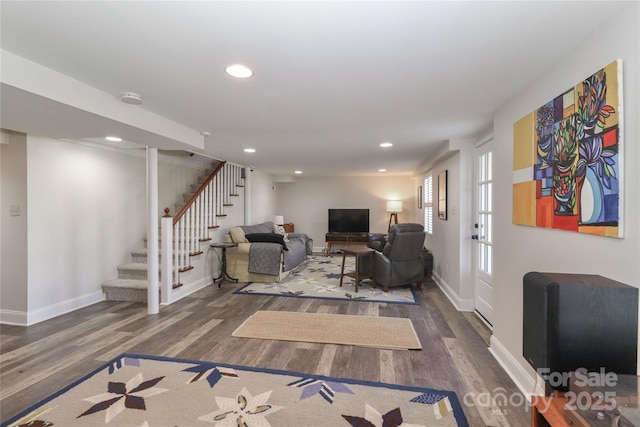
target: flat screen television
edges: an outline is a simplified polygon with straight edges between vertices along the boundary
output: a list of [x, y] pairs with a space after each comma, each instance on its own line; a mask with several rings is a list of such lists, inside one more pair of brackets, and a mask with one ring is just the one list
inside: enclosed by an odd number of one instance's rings
[[369, 221], [369, 209], [330, 209], [328, 211], [328, 229], [330, 233], [368, 233], [370, 224]]
[[529, 272], [523, 278], [523, 356], [545, 381], [545, 393], [555, 390], [566, 391], [568, 387], [567, 374], [581, 369], [587, 372], [604, 372], [619, 375], [635, 375], [637, 368], [638, 310], [638, 288], [634, 287], [597, 275]]

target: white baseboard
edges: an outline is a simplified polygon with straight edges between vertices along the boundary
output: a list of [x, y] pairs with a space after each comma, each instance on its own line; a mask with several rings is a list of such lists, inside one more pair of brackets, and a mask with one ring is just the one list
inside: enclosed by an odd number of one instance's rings
[[532, 395], [545, 395], [543, 384], [530, 375], [530, 374], [493, 334], [490, 339], [490, 344], [489, 351], [494, 357], [509, 376], [514, 382], [522, 394], [530, 401]]
[[202, 278], [194, 282], [187, 284], [185, 284], [179, 288], [173, 290], [171, 294], [171, 299], [168, 303], [160, 304], [165, 306], [175, 302], [203, 288], [210, 285], [207, 279]]
[[29, 326], [76, 310], [102, 301], [104, 300], [104, 295], [102, 291], [99, 291], [62, 301], [40, 309], [28, 312], [22, 312], [10, 310], [0, 310], [0, 323], [24, 326]]
[[14, 325], [21, 326], [27, 326], [27, 312], [11, 310], [0, 310], [0, 324]]
[[432, 278], [455, 307], [459, 311], [474, 311], [475, 308], [473, 299], [461, 299], [442, 278], [434, 272], [432, 274]]

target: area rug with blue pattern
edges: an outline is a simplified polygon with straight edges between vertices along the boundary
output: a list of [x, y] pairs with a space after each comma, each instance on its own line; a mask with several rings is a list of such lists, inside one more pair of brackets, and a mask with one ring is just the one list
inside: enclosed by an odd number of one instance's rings
[[[268, 295], [307, 298], [342, 299], [357, 301], [364, 301], [405, 304], [419, 304], [418, 296], [413, 286], [393, 287], [388, 292], [384, 292], [381, 286], [375, 286], [371, 280], [361, 281], [358, 287], [358, 292], [355, 291], [355, 280], [349, 276], [344, 278], [342, 287], [339, 286], [342, 267], [342, 255], [336, 255], [322, 256], [314, 255], [293, 269], [287, 277], [277, 283], [268, 283], [250, 282], [233, 293], [238, 294]], [[355, 267], [354, 257], [346, 257], [344, 273], [354, 271]]]
[[447, 426], [469, 426], [455, 392], [346, 379], [193, 360], [130, 354], [124, 354], [10, 420], [3, 422], [1, 426], [116, 426], [120, 427], [183, 426], [197, 426], [201, 425], [261, 427], [272, 426], [386, 426], [390, 427]]

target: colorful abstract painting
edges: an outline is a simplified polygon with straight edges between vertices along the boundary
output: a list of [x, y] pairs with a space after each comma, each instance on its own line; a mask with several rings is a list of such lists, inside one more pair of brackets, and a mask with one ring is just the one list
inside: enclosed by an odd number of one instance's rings
[[558, 229], [619, 238], [623, 237], [622, 218], [622, 137], [621, 132], [622, 70], [621, 61], [618, 59], [514, 123], [513, 158], [513, 224]]

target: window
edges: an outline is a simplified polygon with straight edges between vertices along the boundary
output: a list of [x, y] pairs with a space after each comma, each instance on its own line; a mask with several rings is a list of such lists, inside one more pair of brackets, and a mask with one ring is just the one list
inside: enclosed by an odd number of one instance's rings
[[427, 234], [433, 234], [433, 201], [432, 176], [429, 172], [429, 174], [425, 176], [423, 189], [424, 193], [424, 227]]

